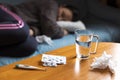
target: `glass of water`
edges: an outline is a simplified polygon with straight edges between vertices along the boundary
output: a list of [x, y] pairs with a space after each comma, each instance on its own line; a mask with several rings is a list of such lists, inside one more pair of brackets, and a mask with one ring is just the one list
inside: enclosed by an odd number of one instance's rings
[[[88, 30], [75, 30], [75, 37], [76, 51], [76, 57], [79, 58], [84, 59], [88, 59], [91, 53], [97, 53], [96, 52], [98, 44], [99, 37], [97, 36], [99, 35], [94, 35], [93, 32], [92, 32]], [[94, 49], [92, 49], [93, 47], [92, 46], [92, 42], [95, 42], [95, 46]], [[93, 50], [93, 52], [91, 51]]]

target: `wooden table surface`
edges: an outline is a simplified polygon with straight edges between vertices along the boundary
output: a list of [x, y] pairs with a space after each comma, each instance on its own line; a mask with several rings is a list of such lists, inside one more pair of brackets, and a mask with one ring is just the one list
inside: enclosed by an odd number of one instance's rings
[[[90, 58], [88, 60], [80, 61], [78, 60], [80, 59], [75, 58], [76, 53], [75, 52], [75, 45], [73, 45], [65, 47], [55, 50], [48, 52], [45, 54], [49, 54], [65, 56], [67, 57], [67, 64], [63, 65], [59, 65], [56, 67], [43, 67], [41, 61], [41, 59], [42, 55], [40, 55], [30, 58], [17, 62], [14, 63], [6, 66], [0, 67], [0, 80], [120, 80], [120, 44], [118, 43], [111, 43], [101, 42], [98, 47], [97, 52], [96, 54], [91, 54]], [[113, 75], [109, 70], [109, 69], [102, 70], [96, 69], [98, 70], [90, 70], [90, 65], [93, 61], [94, 56], [95, 57], [100, 57], [103, 52], [104, 51], [108, 52], [107, 53], [112, 55], [113, 57], [112, 59], [115, 61], [116, 65], [116, 69], [117, 69]], [[45, 68], [46, 68], [46, 71], [33, 70], [29, 70], [17, 69], [15, 67], [16, 64], [26, 64], [40, 67]]]

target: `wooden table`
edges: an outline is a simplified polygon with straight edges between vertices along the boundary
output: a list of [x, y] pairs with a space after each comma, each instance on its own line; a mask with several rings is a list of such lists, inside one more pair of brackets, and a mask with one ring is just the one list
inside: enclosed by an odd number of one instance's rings
[[[56, 67], [43, 67], [41, 61], [41, 59], [42, 55], [40, 55], [30, 58], [17, 62], [14, 63], [6, 66], [0, 67], [0, 80], [120, 80], [120, 44], [116, 43], [111, 43], [101, 42], [103, 43], [99, 43], [98, 49], [96, 54], [92, 54], [88, 60], [85, 60], [80, 62], [79, 59], [76, 59], [75, 56], [76, 55], [75, 50], [75, 45], [73, 45], [65, 47], [55, 50], [48, 52], [45, 54], [49, 54], [65, 56], [67, 57], [67, 64], [63, 65], [59, 65]], [[117, 69], [113, 75], [109, 70], [110, 69], [100, 70], [90, 70], [90, 65], [93, 61], [94, 56], [95, 57], [100, 57], [103, 52], [104, 51], [105, 51], [113, 56], [113, 58], [111, 59], [115, 60], [117, 65], [116, 66]], [[17, 64], [27, 64], [44, 68], [48, 69], [46, 71], [30, 70], [16, 69], [15, 66]]]

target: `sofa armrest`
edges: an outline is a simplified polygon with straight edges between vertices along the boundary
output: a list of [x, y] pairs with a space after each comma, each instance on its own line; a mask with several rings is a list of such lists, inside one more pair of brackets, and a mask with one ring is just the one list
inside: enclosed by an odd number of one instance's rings
[[99, 0], [87, 0], [89, 11], [89, 12], [97, 17], [102, 18], [103, 19], [114, 23], [120, 25], [120, 10], [116, 8], [104, 5], [101, 4]]

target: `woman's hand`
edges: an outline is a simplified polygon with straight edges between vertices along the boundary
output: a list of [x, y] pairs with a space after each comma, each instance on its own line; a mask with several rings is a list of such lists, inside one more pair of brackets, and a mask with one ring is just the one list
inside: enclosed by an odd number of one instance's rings
[[34, 35], [34, 33], [32, 29], [29, 30], [29, 35], [32, 36]]
[[62, 29], [64, 30], [64, 36], [68, 34], [68, 31], [66, 29]]

